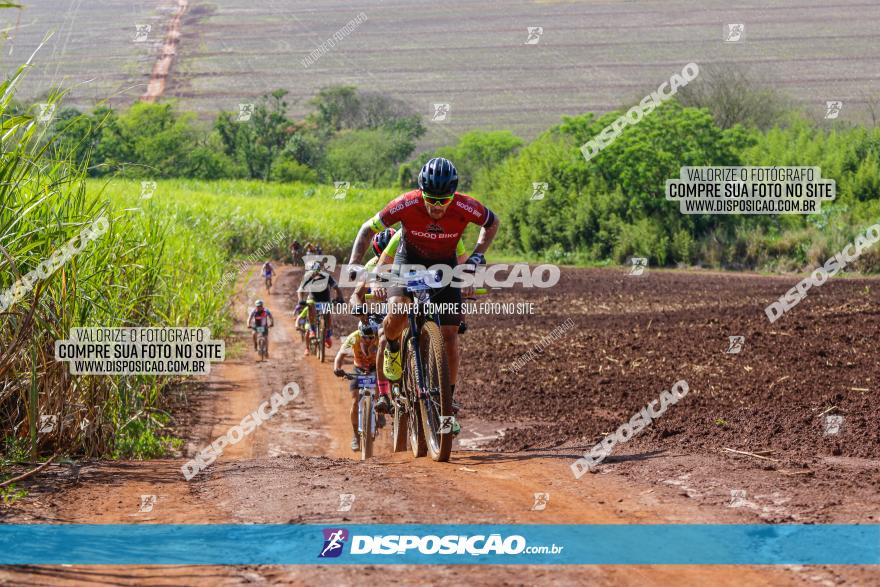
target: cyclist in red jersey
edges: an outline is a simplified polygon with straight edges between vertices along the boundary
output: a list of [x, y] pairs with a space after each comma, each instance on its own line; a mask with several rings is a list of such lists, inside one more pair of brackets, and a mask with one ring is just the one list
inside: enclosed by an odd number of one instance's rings
[[[483, 255], [495, 237], [500, 222], [495, 214], [477, 200], [455, 191], [458, 183], [457, 173], [452, 163], [444, 158], [434, 158], [427, 162], [419, 174], [419, 189], [404, 194], [394, 199], [374, 217], [363, 224], [352, 249], [349, 264], [353, 265], [360, 261], [374, 234], [399, 222], [404, 233], [394, 259], [394, 265], [416, 264], [428, 267], [435, 264], [457, 265], [456, 246], [467, 224], [476, 224], [482, 227], [477, 244], [467, 263], [475, 266], [484, 263]], [[396, 312], [406, 303], [405, 288], [392, 286], [388, 290], [389, 311], [383, 323], [383, 329], [386, 342], [383, 360], [383, 370], [389, 381], [401, 378], [400, 338], [406, 325], [406, 315]], [[451, 387], [454, 396], [459, 363], [458, 333], [461, 320], [460, 312], [450, 311], [439, 314], [439, 320], [447, 352]], [[432, 290], [431, 301], [436, 304], [454, 304], [459, 309], [462, 296], [462, 289], [448, 286], [442, 289]]]

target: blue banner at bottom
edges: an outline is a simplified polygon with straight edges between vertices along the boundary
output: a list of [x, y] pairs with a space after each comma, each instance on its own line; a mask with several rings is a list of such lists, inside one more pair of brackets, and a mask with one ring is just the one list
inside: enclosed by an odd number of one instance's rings
[[880, 564], [880, 525], [433, 525], [62, 525], [0, 525], [0, 564], [168, 565], [349, 564], [493, 564], [544, 565], [552, 564], [659, 565], [876, 565]]

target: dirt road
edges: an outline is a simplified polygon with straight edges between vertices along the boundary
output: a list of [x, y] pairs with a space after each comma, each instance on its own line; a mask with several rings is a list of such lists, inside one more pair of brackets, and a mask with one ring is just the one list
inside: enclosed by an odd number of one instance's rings
[[[638, 479], [608, 472], [575, 480], [568, 466], [588, 445], [501, 451], [485, 448], [485, 441], [495, 438], [499, 423], [463, 416], [464, 434], [449, 463], [439, 464], [404, 453], [390, 454], [387, 435], [379, 439], [379, 454], [369, 462], [358, 462], [348, 446], [351, 436], [346, 385], [334, 377], [330, 366], [302, 356], [303, 349], [290, 311], [299, 273], [290, 267], [282, 267], [275, 291], [266, 300], [277, 321], [271, 332], [269, 363], [255, 363], [247, 331], [240, 324], [233, 335], [243, 352], [214, 367], [207, 380], [190, 386], [187, 396], [191, 408], [180, 415], [178, 432], [189, 441], [182, 458], [143, 462], [95, 462], [72, 469], [56, 467], [27, 486], [31, 495], [2, 516], [5, 523], [420, 523], [755, 523], [757, 514], [751, 509], [730, 507], [698, 498], [708, 493], [697, 477]], [[315, 566], [205, 567], [25, 567], [0, 570], [0, 584], [20, 585], [145, 584], [157, 585], [322, 584], [385, 583], [417, 585], [465, 581], [472, 585], [520, 584], [603, 585], [778, 585], [869, 580], [865, 569], [677, 566], [555, 566], [539, 567], [385, 566]], [[298, 384], [302, 391], [298, 397], [191, 482], [185, 481], [179, 466], [198, 449], [223, 433], [290, 381]], [[248, 302], [265, 294], [254, 271], [235, 299], [235, 316], [244, 318]], [[535, 493], [550, 494], [545, 510], [535, 510]], [[355, 496], [349, 511], [340, 511], [341, 493]]]
[[158, 100], [164, 95], [171, 70], [177, 56], [183, 17], [189, 7], [189, 0], [176, 0], [176, 7], [167, 26], [165, 36], [156, 61], [153, 67], [147, 89], [140, 100], [146, 102], [154, 102]]

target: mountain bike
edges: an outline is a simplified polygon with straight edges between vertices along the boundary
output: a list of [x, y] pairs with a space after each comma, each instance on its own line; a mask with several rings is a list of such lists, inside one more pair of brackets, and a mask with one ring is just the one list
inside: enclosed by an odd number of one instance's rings
[[257, 334], [257, 348], [259, 357], [261, 362], [268, 358], [268, 326], [254, 326], [253, 329]]
[[379, 424], [375, 408], [377, 381], [375, 372], [367, 374], [351, 372], [345, 374], [345, 379], [356, 381], [358, 388], [358, 433], [360, 441], [361, 455], [361, 460], [367, 460], [373, 456], [374, 441], [378, 433]]
[[265, 275], [264, 277], [264, 281], [267, 293], [267, 294], [271, 294], [272, 280], [272, 276], [270, 275]]
[[315, 302], [316, 320], [317, 324], [315, 330], [316, 334], [310, 341], [310, 345], [315, 343], [315, 350], [320, 362], [324, 363], [326, 346], [324, 341], [326, 336], [326, 315], [329, 311], [330, 303], [326, 302]]
[[[438, 318], [429, 307], [431, 290], [437, 288], [436, 274], [430, 271], [418, 271], [406, 274], [406, 290], [413, 301], [407, 316], [409, 325], [402, 334], [401, 356], [403, 371], [400, 385], [392, 389], [393, 417], [392, 439], [393, 449], [397, 452], [403, 444], [401, 437], [405, 426], [412, 453], [416, 458], [430, 454], [434, 461], [447, 462], [451, 453], [454, 421], [447, 354]], [[479, 289], [474, 292], [481, 295], [488, 292], [484, 289]]]

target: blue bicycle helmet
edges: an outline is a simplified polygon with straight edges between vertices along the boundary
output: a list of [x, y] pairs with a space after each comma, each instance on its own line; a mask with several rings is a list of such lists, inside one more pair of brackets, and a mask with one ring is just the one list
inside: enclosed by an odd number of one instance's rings
[[453, 194], [457, 188], [458, 182], [458, 176], [455, 166], [448, 160], [444, 158], [432, 158], [424, 165], [419, 174], [418, 181], [419, 188], [424, 192], [431, 196], [444, 196]]

